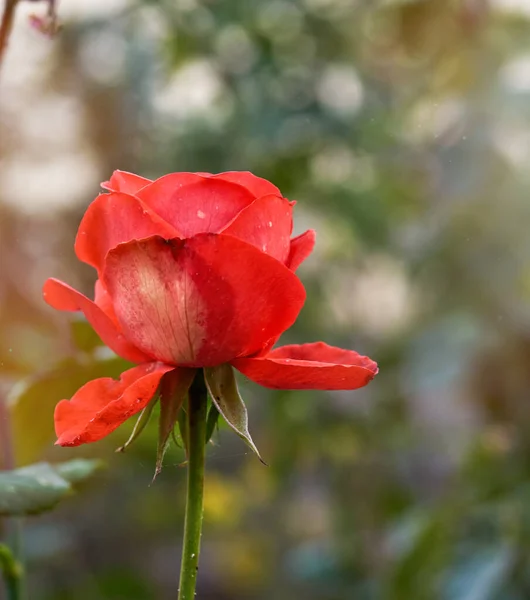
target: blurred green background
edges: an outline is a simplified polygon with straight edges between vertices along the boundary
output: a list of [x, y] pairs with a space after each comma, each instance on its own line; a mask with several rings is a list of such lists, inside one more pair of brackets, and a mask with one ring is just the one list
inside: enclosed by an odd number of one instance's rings
[[204, 600], [524, 600], [530, 598], [530, 33], [529, 0], [225, 0], [63, 0], [58, 8], [65, 27], [53, 41], [30, 28], [27, 15], [44, 10], [39, 4], [22, 3], [0, 82], [0, 390], [12, 403], [17, 463], [85, 457], [104, 457], [109, 468], [51, 514], [26, 520], [24, 534], [31, 600], [127, 600], [175, 597], [181, 541], [185, 482], [182, 449], [171, 448], [163, 474], [150, 486], [155, 457], [156, 423], [126, 455], [112, 453], [127, 438], [132, 422], [103, 442], [69, 451], [53, 447], [53, 404], [93, 377], [120, 372], [122, 364], [95, 343], [82, 324], [43, 305], [40, 289], [47, 276], [56, 276], [91, 294], [95, 272], [75, 260], [72, 243], [83, 212], [114, 168], [154, 177], [173, 171], [249, 170], [276, 183], [287, 197], [297, 200], [295, 234], [313, 226], [318, 232], [316, 251], [298, 272], [308, 291], [306, 307], [282, 342], [323, 340], [367, 354], [380, 363], [380, 376], [359, 392], [273, 392], [242, 381], [253, 436], [270, 466], [266, 468], [225, 428], [209, 449], [205, 525], [198, 597]]

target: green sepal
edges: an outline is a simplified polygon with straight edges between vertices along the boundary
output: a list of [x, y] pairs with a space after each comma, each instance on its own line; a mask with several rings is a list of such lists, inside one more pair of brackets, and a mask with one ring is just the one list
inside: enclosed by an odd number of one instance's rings
[[218, 409], [216, 405], [212, 402], [209, 408], [207, 418], [206, 431], [205, 442], [208, 443], [211, 439], [216, 428], [217, 427], [220, 414]]
[[160, 405], [159, 434], [157, 450], [157, 456], [154, 480], [162, 469], [164, 456], [169, 446], [170, 440], [179, 416], [185, 398], [196, 374], [196, 369], [182, 368], [178, 368], [166, 374], [162, 380], [160, 390]]
[[130, 436], [123, 446], [116, 449], [116, 453], [123, 453], [141, 434], [149, 422], [153, 411], [159, 397], [157, 393], [153, 398], [141, 412], [136, 422], [132, 432]]
[[204, 368], [205, 382], [214, 404], [227, 423], [247, 444], [255, 453], [261, 462], [266, 465], [252, 439], [248, 430], [248, 415], [246, 407], [239, 393], [233, 370], [230, 364], [224, 364], [217, 367], [209, 368]]
[[186, 457], [188, 460], [189, 452], [189, 442], [188, 427], [187, 410], [188, 412], [187, 398], [182, 406], [178, 416], [177, 421], [178, 426], [181, 440], [185, 451]]

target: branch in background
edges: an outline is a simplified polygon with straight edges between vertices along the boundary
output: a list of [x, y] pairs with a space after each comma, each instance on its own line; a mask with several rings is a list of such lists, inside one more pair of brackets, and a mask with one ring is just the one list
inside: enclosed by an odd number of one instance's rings
[[[46, 15], [43, 17], [33, 14], [30, 17], [30, 24], [41, 33], [49, 37], [53, 37], [59, 30], [59, 24], [56, 9], [56, 0], [46, 0], [48, 4], [48, 9]], [[37, 2], [41, 0], [30, 0], [28, 1]]]
[[0, 24], [0, 67], [1, 65], [7, 48], [8, 42], [13, 26], [16, 8], [19, 0], [5, 0], [5, 5]]
[[[5, 4], [0, 23], [0, 68], [5, 55], [12, 30], [17, 6], [23, 0], [5, 0]], [[51, 37], [57, 32], [59, 28], [56, 7], [56, 0], [43, 0], [47, 2], [48, 8], [45, 16], [31, 15], [30, 20], [32, 26], [44, 34]], [[39, 2], [42, 0], [27, 0], [31, 2]]]

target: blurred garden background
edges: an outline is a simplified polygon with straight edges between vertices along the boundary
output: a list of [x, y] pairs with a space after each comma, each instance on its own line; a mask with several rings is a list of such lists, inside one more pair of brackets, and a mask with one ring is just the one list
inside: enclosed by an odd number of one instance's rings
[[530, 0], [62, 0], [57, 8], [64, 26], [53, 40], [33, 28], [28, 16], [45, 14], [45, 4], [21, 1], [11, 41], [0, 75], [0, 391], [11, 412], [17, 464], [94, 457], [104, 459], [108, 467], [53, 512], [24, 521], [24, 543], [30, 600], [133, 600], [174, 598], [178, 576], [186, 475], [183, 450], [172, 446], [163, 472], [152, 486], [157, 431], [155, 422], [126, 454], [114, 454], [132, 429], [125, 426], [101, 443], [72, 450], [53, 448], [53, 406], [93, 377], [120, 373], [124, 364], [99, 345], [83, 322], [50, 310], [40, 298], [46, 277], [56, 276], [90, 294], [96, 273], [76, 260], [72, 244], [83, 212], [115, 168], [155, 177], [173, 171], [249, 170], [276, 183], [297, 204], [295, 234], [313, 226], [318, 232], [316, 251], [298, 272], [309, 295], [299, 320], [281, 342], [325, 341], [365, 353], [380, 363], [380, 375], [366, 388], [356, 392], [273, 392], [242, 380], [253, 437], [270, 467], [264, 467], [237, 437], [222, 428], [208, 452], [205, 526], [198, 598], [211, 600], [526, 600], [530, 591]]

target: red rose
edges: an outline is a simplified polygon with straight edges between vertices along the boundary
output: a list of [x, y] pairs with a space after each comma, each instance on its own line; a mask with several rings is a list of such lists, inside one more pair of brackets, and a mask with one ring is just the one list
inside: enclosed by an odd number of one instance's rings
[[142, 410], [154, 396], [163, 375], [171, 370], [188, 382], [190, 368], [215, 367], [228, 363], [259, 384], [276, 389], [353, 389], [366, 385], [378, 372], [376, 363], [354, 352], [331, 347], [323, 343], [287, 346], [269, 350], [279, 337], [295, 320], [305, 301], [305, 289], [294, 272], [313, 249], [315, 234], [310, 230], [291, 240], [293, 203], [284, 198], [273, 184], [246, 172], [231, 172], [214, 175], [202, 173], [174, 173], [153, 181], [117, 170], [104, 186], [110, 193], [101, 194], [89, 207], [80, 225], [75, 247], [78, 258], [94, 267], [98, 273], [94, 302], [64, 283], [51, 278], [44, 284], [44, 299], [57, 310], [82, 311], [103, 341], [120, 356], [139, 365], [125, 372], [119, 382], [106, 378], [88, 382], [69, 400], [58, 403], [55, 416], [58, 444], [68, 446], [97, 441], [111, 432], [130, 416]]

